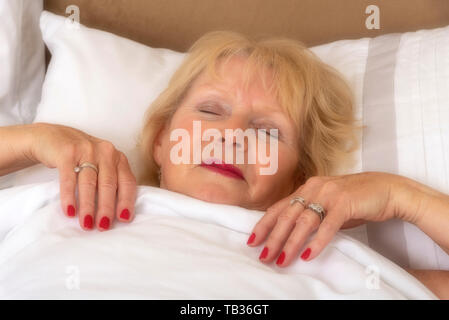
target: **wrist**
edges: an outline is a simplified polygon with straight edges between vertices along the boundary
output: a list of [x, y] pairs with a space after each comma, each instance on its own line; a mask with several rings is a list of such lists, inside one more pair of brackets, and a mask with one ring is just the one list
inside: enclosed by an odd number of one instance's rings
[[407, 177], [400, 176], [396, 185], [397, 207], [398, 208], [395, 212], [395, 217], [419, 226], [429, 213], [435, 210], [440, 210], [445, 206], [447, 211], [449, 204], [449, 196]]
[[0, 139], [0, 176], [14, 172], [38, 163], [37, 159], [33, 158], [31, 150], [33, 135], [31, 132], [33, 125], [15, 125], [3, 127], [0, 127], [0, 135], [3, 139]]
[[36, 142], [37, 132], [37, 128], [40, 127], [40, 124], [31, 124], [27, 124], [16, 127], [16, 138], [12, 140], [13, 142], [12, 147], [16, 154], [18, 159], [23, 159], [31, 165], [39, 163], [39, 161], [35, 155], [34, 149]]

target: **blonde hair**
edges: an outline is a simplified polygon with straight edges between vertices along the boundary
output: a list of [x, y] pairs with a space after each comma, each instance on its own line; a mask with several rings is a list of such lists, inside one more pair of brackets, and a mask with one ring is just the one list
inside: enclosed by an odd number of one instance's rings
[[235, 56], [244, 56], [246, 61], [243, 73], [246, 85], [254, 71], [265, 73], [266, 69], [272, 70], [272, 85], [267, 90], [273, 91], [280, 104], [295, 123], [299, 134], [298, 148], [299, 160], [297, 169], [300, 177], [297, 185], [304, 183], [309, 177], [317, 175], [329, 175], [340, 161], [359, 146], [356, 131], [359, 127], [354, 117], [354, 96], [349, 86], [337, 70], [321, 61], [317, 56], [302, 43], [291, 39], [281, 38], [250, 39], [239, 33], [228, 31], [214, 31], [205, 34], [192, 45], [184, 61], [170, 79], [168, 86], [151, 105], [145, 114], [144, 125], [138, 141], [138, 145], [146, 167], [142, 174], [138, 179], [139, 184], [159, 186], [158, 167], [153, 157], [153, 144], [158, 133], [171, 118], [195, 80], [204, 70], [216, 79], [219, 79], [216, 69], [218, 61], [224, 58], [228, 60]]

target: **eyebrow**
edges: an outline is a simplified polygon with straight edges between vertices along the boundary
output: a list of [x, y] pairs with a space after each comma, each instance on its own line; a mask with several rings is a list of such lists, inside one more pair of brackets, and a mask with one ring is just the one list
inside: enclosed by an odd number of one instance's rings
[[211, 93], [218, 95], [224, 95], [228, 97], [230, 97], [229, 96], [228, 92], [217, 87], [209, 84], [205, 84], [199, 87], [199, 89], [201, 89], [205, 90], [208, 94]]
[[[220, 99], [222, 99], [223, 98], [219, 95], [224, 95], [227, 97], [229, 97], [229, 95], [227, 91], [223, 90], [211, 85], [206, 84], [199, 87], [200, 88], [204, 87], [208, 90], [207, 94], [212, 93], [212, 97], [216, 97]], [[259, 108], [266, 110], [271, 109], [269, 105], [259, 105]], [[281, 113], [283, 114], [285, 112], [275, 110], [273, 113]]]
[[277, 127], [280, 127], [280, 122], [279, 124], [276, 120], [274, 121], [271, 119], [261, 118], [263, 119], [258, 119], [253, 122], [257, 123], [261, 123], [266, 124], [275, 128], [280, 129]]

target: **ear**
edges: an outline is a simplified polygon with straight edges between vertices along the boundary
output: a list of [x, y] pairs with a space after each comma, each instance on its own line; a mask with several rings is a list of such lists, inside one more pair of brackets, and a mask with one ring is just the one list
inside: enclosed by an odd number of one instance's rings
[[153, 143], [153, 157], [157, 165], [160, 167], [162, 163], [163, 155], [163, 144], [164, 138], [166, 134], [166, 124], [164, 124], [164, 125], [157, 133]]

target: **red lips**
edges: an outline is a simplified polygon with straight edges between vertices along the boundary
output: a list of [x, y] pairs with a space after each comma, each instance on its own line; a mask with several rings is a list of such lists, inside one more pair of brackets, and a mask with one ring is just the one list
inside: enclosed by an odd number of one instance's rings
[[239, 179], [244, 180], [244, 177], [240, 169], [232, 165], [219, 162], [220, 161], [206, 161], [209, 163], [202, 162], [200, 166], [224, 175], [227, 176]]

